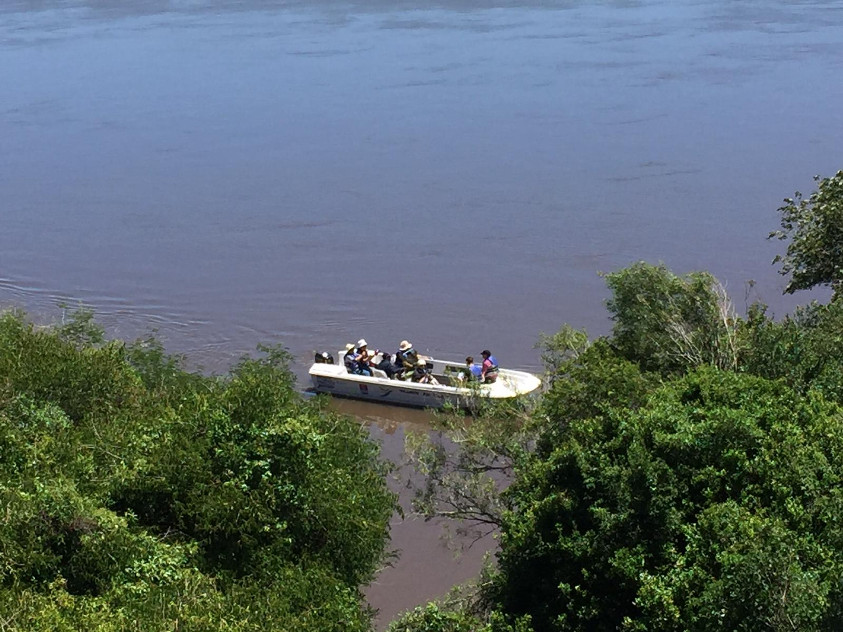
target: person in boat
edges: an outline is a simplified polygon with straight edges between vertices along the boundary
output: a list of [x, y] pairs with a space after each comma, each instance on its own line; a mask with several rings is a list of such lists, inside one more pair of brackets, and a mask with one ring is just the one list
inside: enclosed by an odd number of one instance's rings
[[354, 344], [348, 343], [345, 348], [345, 352], [343, 357], [344, 365], [346, 369], [349, 373], [355, 373], [357, 368], [357, 364], [356, 359], [354, 352]]
[[391, 355], [385, 352], [377, 352], [381, 354], [381, 361], [374, 365], [378, 369], [384, 371], [389, 379], [394, 379], [399, 369], [392, 361]]
[[403, 373], [404, 380], [407, 376], [412, 374], [419, 360], [419, 355], [408, 340], [404, 340], [400, 343], [398, 352], [396, 354], [396, 365]]
[[357, 343], [356, 349], [358, 356], [358, 361], [362, 367], [369, 367], [375, 354], [369, 352], [367, 342], [365, 339], [361, 338]]
[[418, 359], [412, 373], [411, 380], [414, 382], [426, 384], [440, 384], [433, 375], [431, 371], [428, 367], [425, 359]]
[[344, 364], [348, 372], [352, 374], [371, 376], [372, 374], [371, 369], [365, 364], [361, 363], [359, 351], [350, 343], [346, 345], [346, 352], [344, 356]]
[[495, 382], [498, 376], [499, 370], [498, 362], [489, 350], [484, 350], [480, 353], [483, 358], [480, 377], [483, 383], [491, 383]]
[[469, 381], [477, 381], [481, 380], [482, 372], [482, 365], [474, 362], [474, 358], [472, 356], [468, 356], [465, 360], [466, 364], [466, 370], [464, 374]]

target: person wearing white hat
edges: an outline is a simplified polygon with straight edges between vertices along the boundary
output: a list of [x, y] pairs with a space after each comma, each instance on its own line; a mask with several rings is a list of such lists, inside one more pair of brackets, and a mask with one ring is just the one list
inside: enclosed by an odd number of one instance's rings
[[353, 374], [358, 372], [358, 366], [353, 344], [347, 343], [345, 346], [345, 352], [343, 355], [343, 361], [347, 371]]
[[372, 372], [367, 361], [360, 352], [360, 348], [356, 348], [350, 342], [346, 346], [346, 351], [344, 357], [344, 363], [349, 373], [361, 375], [371, 376]]
[[371, 366], [371, 361], [374, 355], [369, 352], [367, 342], [363, 337], [357, 343], [357, 349], [358, 361], [361, 367], [371, 375], [370, 364]]
[[414, 382], [430, 384], [438, 384], [438, 382], [433, 375], [427, 365], [427, 361], [420, 357], [417, 361], [412, 374], [412, 381]]
[[404, 370], [404, 379], [410, 376], [414, 370], [419, 359], [418, 354], [409, 341], [404, 340], [400, 343], [398, 352], [396, 354], [396, 365]]

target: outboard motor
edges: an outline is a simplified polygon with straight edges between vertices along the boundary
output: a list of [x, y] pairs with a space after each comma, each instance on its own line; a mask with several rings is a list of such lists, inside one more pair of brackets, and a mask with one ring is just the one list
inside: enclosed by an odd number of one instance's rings
[[318, 364], [335, 364], [334, 357], [330, 353], [326, 352], [315, 352], [314, 362]]

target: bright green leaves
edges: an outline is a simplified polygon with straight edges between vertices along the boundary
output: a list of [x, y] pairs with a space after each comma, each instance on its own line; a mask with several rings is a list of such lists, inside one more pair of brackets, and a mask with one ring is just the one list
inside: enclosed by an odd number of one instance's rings
[[819, 285], [829, 285], [838, 295], [843, 283], [843, 171], [839, 171], [831, 178], [814, 177], [818, 187], [807, 200], [797, 191], [793, 198], [784, 199], [785, 204], [779, 210], [781, 217], [781, 230], [772, 233], [768, 236], [790, 241], [785, 255], [776, 257], [774, 263], [781, 262], [781, 275], [791, 275], [785, 291], [791, 293], [797, 290], [810, 289]]
[[725, 369], [735, 369], [739, 350], [737, 334], [737, 321], [732, 304], [724, 289], [711, 274], [697, 271], [684, 277], [677, 277], [663, 265], [655, 266], [641, 261], [617, 272], [606, 275], [607, 283], [612, 293], [607, 306], [614, 322], [612, 344], [624, 358], [638, 363], [646, 370], [670, 373], [706, 364]]
[[281, 348], [265, 348], [260, 358], [242, 360], [227, 377], [189, 374], [152, 339], [126, 347], [120, 342], [102, 343], [91, 320], [84, 315], [55, 330], [33, 327], [19, 314], [0, 315], [0, 610], [12, 628], [33, 630], [126, 629], [261, 630], [265, 629], [366, 630], [371, 616], [361, 604], [359, 585], [371, 578], [384, 559], [389, 519], [396, 507], [377, 448], [359, 424], [299, 398], [288, 364], [289, 356]]
[[513, 510], [505, 514], [496, 598], [510, 615], [531, 614], [537, 630], [627, 629], [631, 630], [786, 629], [786, 621], [798, 622], [797, 630], [822, 630], [840, 614], [843, 514], [839, 489], [843, 486], [843, 431], [839, 409], [816, 396], [804, 400], [782, 384], [709, 368], [699, 370], [649, 393], [646, 405], [636, 410], [620, 405], [589, 420], [579, 420], [550, 433], [543, 451], [508, 491]]
[[810, 390], [820, 392], [829, 400], [843, 402], [843, 301], [839, 297], [824, 305], [814, 303], [796, 310], [792, 316], [788, 316], [777, 322], [768, 317], [761, 308], [752, 309], [742, 328], [742, 336], [745, 342], [741, 355], [740, 365], [742, 370], [771, 379], [782, 379], [801, 394]]

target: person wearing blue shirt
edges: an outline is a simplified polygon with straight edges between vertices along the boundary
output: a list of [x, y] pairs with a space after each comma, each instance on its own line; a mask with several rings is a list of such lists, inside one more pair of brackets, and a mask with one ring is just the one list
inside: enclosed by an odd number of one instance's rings
[[481, 379], [482, 371], [482, 366], [474, 362], [474, 358], [471, 356], [469, 356], [465, 359], [467, 371], [467, 375], [468, 379], [474, 381], [478, 381]]

